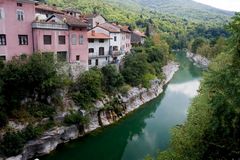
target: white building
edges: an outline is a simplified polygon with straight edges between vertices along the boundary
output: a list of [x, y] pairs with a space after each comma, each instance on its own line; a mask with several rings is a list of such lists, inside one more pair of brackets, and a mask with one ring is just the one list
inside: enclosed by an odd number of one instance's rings
[[88, 32], [88, 43], [89, 57], [89, 61], [88, 63], [90, 68], [96, 66], [101, 68], [102, 67], [106, 65], [111, 61], [110, 50], [110, 36], [107, 35], [103, 33], [97, 33], [93, 30], [92, 30]]
[[98, 24], [95, 28], [91, 29], [97, 32], [95, 33], [103, 33], [109, 35], [111, 39], [110, 40], [110, 53], [112, 56], [112, 60], [116, 63], [120, 62], [121, 60], [125, 55], [125, 54], [130, 52], [131, 48], [131, 32], [127, 29], [117, 25], [109, 23]]

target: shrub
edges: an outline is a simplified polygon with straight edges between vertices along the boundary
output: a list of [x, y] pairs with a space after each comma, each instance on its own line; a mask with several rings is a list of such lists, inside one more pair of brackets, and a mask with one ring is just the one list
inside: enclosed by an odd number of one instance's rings
[[5, 127], [7, 125], [8, 119], [7, 115], [5, 113], [1, 112], [0, 113], [0, 128]]
[[79, 115], [81, 114], [77, 112], [73, 113], [73, 112], [68, 115], [66, 117], [65, 115], [64, 122], [65, 123], [69, 125], [76, 124], [84, 124], [88, 123], [88, 118], [81, 115]]
[[148, 88], [152, 87], [149, 85], [151, 85], [150, 81], [155, 79], [157, 77], [149, 73], [146, 74], [143, 76], [143, 82], [142, 80], [143, 87]]
[[7, 156], [13, 156], [18, 154], [22, 152], [25, 142], [24, 138], [23, 137], [21, 132], [8, 132], [4, 135], [3, 140], [1, 143], [1, 149], [4, 155]]
[[122, 87], [121, 86], [119, 90], [122, 95], [127, 95], [128, 92], [131, 88], [131, 86], [126, 84], [125, 83]]
[[34, 127], [34, 126], [30, 124], [31, 125], [28, 125], [22, 133], [23, 137], [25, 140], [26, 141], [34, 139], [40, 136], [43, 132], [44, 131], [42, 126], [40, 126]]
[[93, 68], [79, 76], [78, 80], [72, 86], [70, 90], [70, 94], [72, 97], [75, 103], [80, 106], [84, 109], [90, 109], [93, 107], [92, 103], [97, 99], [101, 98], [103, 94], [102, 89], [102, 84], [103, 76], [100, 70], [95, 68]]
[[123, 85], [124, 81], [123, 77], [122, 76], [117, 70], [116, 66], [112, 65], [108, 65], [102, 68], [103, 77], [103, 81], [104, 89], [109, 93], [113, 93], [117, 91], [119, 87]]

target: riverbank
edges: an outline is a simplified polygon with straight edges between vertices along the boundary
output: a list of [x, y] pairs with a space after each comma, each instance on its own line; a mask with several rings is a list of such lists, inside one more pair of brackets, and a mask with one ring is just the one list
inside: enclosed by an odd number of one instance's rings
[[29, 142], [25, 145], [24, 150], [22, 154], [15, 157], [10, 158], [7, 160], [23, 160], [38, 156], [44, 155], [49, 153], [55, 149], [56, 149], [57, 145], [68, 142], [69, 141], [81, 137], [90, 132], [96, 129], [113, 123], [117, 121], [121, 118], [125, 116], [130, 112], [136, 109], [143, 104], [157, 97], [163, 90], [163, 86], [167, 84], [172, 78], [174, 74], [178, 69], [179, 65], [173, 62], [171, 62], [162, 69], [166, 78], [164, 81], [156, 80], [152, 81], [152, 85], [149, 89], [141, 88], [133, 88], [129, 91], [127, 95], [124, 96], [120, 95], [121, 104], [124, 109], [121, 116], [119, 116], [115, 113], [113, 111], [109, 111], [103, 110], [104, 102], [96, 102], [96, 111], [89, 113], [91, 117], [90, 118], [91, 120], [88, 126], [84, 126], [84, 130], [80, 130], [78, 126], [74, 125], [70, 126], [63, 126], [57, 127], [47, 132], [40, 138]]
[[192, 53], [188, 51], [186, 54], [187, 58], [189, 58], [192, 62], [193, 60], [194, 64], [202, 68], [208, 68], [208, 67], [210, 63], [210, 59], [209, 61], [206, 57], [200, 56], [202, 55]]

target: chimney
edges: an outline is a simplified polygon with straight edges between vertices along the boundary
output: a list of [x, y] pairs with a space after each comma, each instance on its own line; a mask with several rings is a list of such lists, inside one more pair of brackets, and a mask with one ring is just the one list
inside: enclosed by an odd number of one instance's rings
[[92, 30], [92, 36], [95, 36], [95, 30]]

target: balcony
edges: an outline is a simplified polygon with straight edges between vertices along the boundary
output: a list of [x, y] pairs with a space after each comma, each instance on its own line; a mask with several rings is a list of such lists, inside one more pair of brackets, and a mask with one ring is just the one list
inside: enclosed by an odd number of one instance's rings
[[89, 58], [104, 58], [110, 56], [108, 52], [105, 52], [104, 55], [99, 55], [99, 53], [89, 53]]
[[32, 28], [35, 29], [45, 29], [60, 30], [68, 30], [68, 26], [65, 24], [52, 23], [40, 22], [35, 22], [33, 23], [32, 24]]
[[112, 51], [111, 55], [113, 56], [111, 57], [117, 57], [125, 54], [123, 53], [125, 52], [119, 51]]

